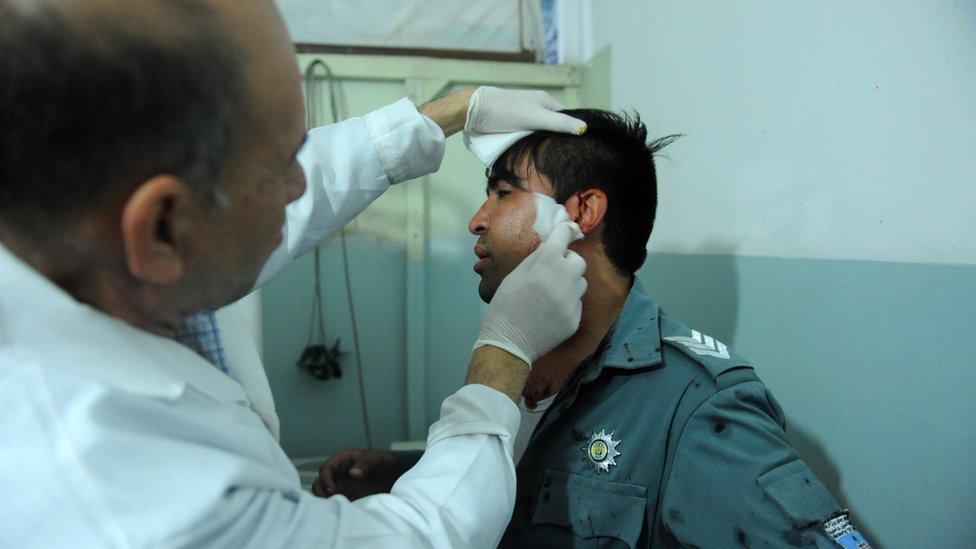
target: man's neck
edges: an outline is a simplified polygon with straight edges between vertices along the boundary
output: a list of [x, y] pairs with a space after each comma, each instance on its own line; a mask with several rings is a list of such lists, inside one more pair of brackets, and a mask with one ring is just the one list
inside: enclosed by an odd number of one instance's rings
[[24, 239], [5, 233], [0, 233], [0, 242], [14, 255], [75, 299], [138, 328], [161, 336], [172, 337], [179, 324], [180, 316], [174, 311], [168, 311], [169, 314], [159, 314], [158, 309], [170, 309], [162, 306], [145, 289], [136, 284], [119, 269], [112, 270], [112, 265], [121, 263], [120, 259], [97, 253], [96, 248], [75, 248], [66, 246], [54, 251], [42, 251], [40, 247]]
[[528, 406], [534, 407], [537, 402], [560, 391], [581, 362], [596, 351], [618, 318], [629, 293], [633, 278], [626, 276], [622, 276], [608, 265], [603, 268], [595, 268], [587, 272], [588, 289], [582, 300], [582, 317], [580, 326], [576, 333], [555, 349], [534, 363], [523, 395]]

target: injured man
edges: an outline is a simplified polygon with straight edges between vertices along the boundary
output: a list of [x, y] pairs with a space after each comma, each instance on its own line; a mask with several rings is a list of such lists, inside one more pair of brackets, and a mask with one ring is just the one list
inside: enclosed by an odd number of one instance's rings
[[[638, 118], [586, 109], [563, 111], [588, 123], [583, 138], [543, 132], [515, 136], [495, 153], [468, 145], [488, 165], [487, 199], [471, 220], [468, 229], [477, 237], [475, 270], [481, 277], [479, 296], [489, 303], [505, 277], [538, 246], [553, 200], [565, 208], [557, 211], [577, 222], [584, 235], [569, 247], [586, 259], [588, 288], [582, 299], [582, 324], [574, 336], [534, 363], [521, 401], [522, 423], [516, 442], [517, 488], [515, 511], [500, 545], [504, 547], [575, 547], [599, 543], [601, 547], [756, 547], [763, 546], [870, 547], [848, 521], [848, 516], [786, 439], [784, 413], [747, 360], [722, 343], [671, 318], [649, 297], [634, 275], [647, 258], [646, 245], [654, 224], [657, 201], [654, 154], [675, 137], [647, 142], [647, 130]], [[340, 492], [352, 498], [387, 490], [419, 455], [346, 449], [324, 465], [314, 490], [324, 497]]]

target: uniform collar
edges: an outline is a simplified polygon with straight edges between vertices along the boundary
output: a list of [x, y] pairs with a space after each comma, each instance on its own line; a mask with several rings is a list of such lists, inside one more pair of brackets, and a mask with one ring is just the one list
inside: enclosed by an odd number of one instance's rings
[[605, 346], [603, 354], [596, 366], [593, 378], [605, 367], [624, 369], [637, 369], [655, 365], [661, 363], [661, 340], [659, 328], [659, 309], [656, 303], [645, 294], [642, 284], [635, 277], [633, 284], [610, 337], [609, 343]]
[[[563, 389], [560, 409], [564, 410], [575, 398], [581, 387], [599, 378], [605, 368], [632, 370], [652, 368], [662, 364], [661, 337], [659, 326], [660, 313], [657, 304], [646, 295], [640, 282], [635, 277], [632, 286], [617, 321], [604, 340], [608, 342], [578, 366], [572, 382]], [[548, 414], [545, 424], [540, 424], [539, 429], [543, 428], [554, 420], [555, 416]]]
[[77, 301], [0, 244], [0, 359], [11, 366], [29, 365], [59, 373], [73, 374], [109, 385], [124, 391], [145, 396], [175, 399], [190, 386], [220, 402], [249, 402], [240, 385], [194, 352], [174, 340], [149, 333]]

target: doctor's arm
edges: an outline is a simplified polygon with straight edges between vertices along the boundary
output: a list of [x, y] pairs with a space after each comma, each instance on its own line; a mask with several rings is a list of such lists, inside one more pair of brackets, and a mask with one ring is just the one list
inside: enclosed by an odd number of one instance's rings
[[566, 248], [577, 230], [574, 223], [563, 223], [501, 283], [488, 309], [470, 361], [466, 385], [443, 402], [440, 419], [429, 428], [426, 451], [417, 464], [396, 481], [389, 494], [379, 494], [351, 502], [342, 495], [323, 499], [299, 490], [297, 500], [270, 490], [229, 490], [220, 505], [220, 519], [232, 523], [223, 531], [235, 535], [221, 540], [231, 546], [245, 539], [261, 545], [304, 546], [315, 542], [330, 546], [354, 546], [491, 547], [497, 544], [511, 516], [515, 495], [515, 473], [512, 448], [521, 417], [515, 404], [528, 377], [529, 365], [577, 331], [581, 316], [581, 298], [586, 289], [584, 260]]
[[308, 183], [303, 196], [287, 206], [282, 242], [265, 264], [254, 286], [259, 288], [301, 255], [314, 248], [360, 213], [392, 185], [438, 171], [444, 154], [446, 137], [463, 129], [484, 133], [506, 132], [533, 129], [579, 133], [586, 127], [581, 121], [557, 112], [561, 107], [545, 91], [507, 90], [485, 86], [458, 92], [424, 104], [418, 109], [406, 98], [366, 115], [310, 130], [306, 144], [297, 156]]
[[[310, 488], [312, 493], [323, 498], [339, 494], [353, 500], [377, 494], [390, 493], [395, 483], [408, 471], [415, 466], [424, 455], [423, 451], [400, 452], [364, 449], [346, 449], [334, 455], [321, 467], [319, 475]], [[472, 355], [467, 383], [489, 386], [504, 394], [516, 402], [524, 386], [528, 373], [525, 362], [509, 352], [487, 345], [477, 348]]]

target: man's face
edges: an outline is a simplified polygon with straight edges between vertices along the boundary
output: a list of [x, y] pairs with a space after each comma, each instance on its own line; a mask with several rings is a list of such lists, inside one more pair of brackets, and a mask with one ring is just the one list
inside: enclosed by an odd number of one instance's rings
[[469, 223], [469, 231], [479, 237], [474, 250], [478, 259], [473, 268], [480, 275], [479, 294], [482, 300], [490, 302], [503, 279], [539, 246], [541, 240], [532, 228], [536, 215], [536, 211], [532, 192], [553, 196], [553, 191], [548, 179], [538, 173], [529, 159], [524, 159], [514, 171], [518, 181], [499, 180], [497, 184], [489, 183], [486, 200]]
[[248, 89], [251, 107], [247, 113], [248, 127], [238, 151], [229, 162], [222, 185], [230, 206], [228, 211], [214, 213], [210, 224], [212, 245], [207, 263], [206, 281], [208, 306], [216, 307], [245, 295], [252, 287], [262, 267], [274, 249], [281, 243], [286, 205], [300, 197], [305, 191], [305, 176], [295, 156], [305, 137], [304, 104], [300, 88], [300, 79], [292, 47], [274, 3], [255, 3], [246, 20], [255, 27], [247, 30], [250, 46], [247, 59]]

